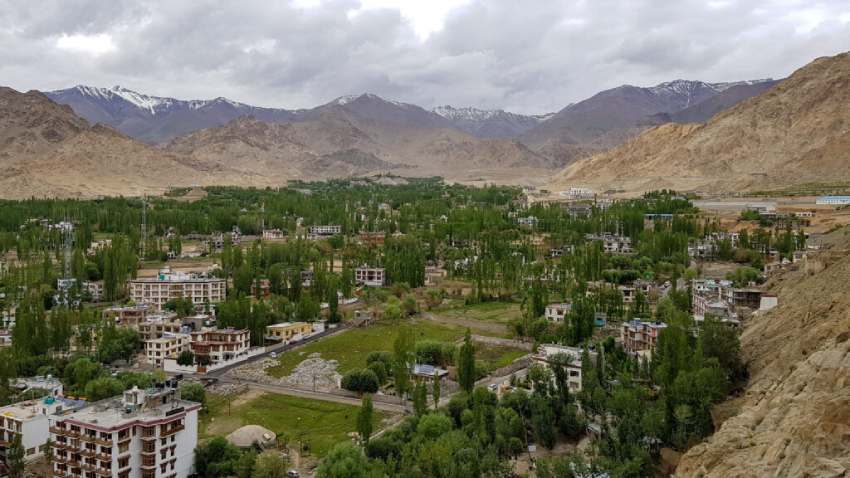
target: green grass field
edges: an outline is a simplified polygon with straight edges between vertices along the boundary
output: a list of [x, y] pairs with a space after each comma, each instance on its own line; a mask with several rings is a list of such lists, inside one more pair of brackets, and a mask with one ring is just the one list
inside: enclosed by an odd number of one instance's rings
[[505, 324], [514, 319], [521, 317], [522, 313], [520, 308], [520, 304], [515, 303], [497, 302], [486, 302], [477, 304], [467, 305], [460, 301], [457, 303], [452, 303], [434, 310], [435, 314], [453, 318], [472, 320], [496, 322]]
[[[313, 353], [320, 353], [322, 358], [328, 360], [337, 360], [339, 364], [338, 371], [343, 374], [353, 369], [366, 367], [366, 356], [373, 351], [391, 351], [400, 326], [393, 323], [378, 323], [371, 326], [349, 330], [336, 335], [313, 342], [281, 355], [279, 359], [281, 365], [267, 369], [267, 373], [273, 376], [280, 377], [289, 375], [294, 367]], [[465, 330], [459, 327], [454, 327], [421, 320], [417, 320], [413, 325], [417, 340], [434, 340], [452, 342], [462, 337]]]
[[488, 370], [495, 370], [507, 366], [515, 360], [530, 352], [518, 348], [503, 346], [495, 346], [489, 345], [485, 347], [481, 344], [476, 344], [476, 359], [482, 363]]
[[[225, 436], [243, 425], [254, 424], [262, 426], [277, 433], [279, 442], [297, 443], [301, 439], [311, 454], [321, 458], [336, 444], [349, 439], [348, 434], [356, 430], [356, 419], [359, 408], [355, 406], [269, 393], [255, 394], [248, 393], [247, 400], [236, 396], [228, 408], [228, 399], [220, 395], [207, 395], [209, 412], [201, 416], [199, 438], [204, 439], [216, 436]], [[374, 413], [375, 420], [374, 430], [378, 430], [382, 420], [388, 417], [386, 413], [376, 409]]]

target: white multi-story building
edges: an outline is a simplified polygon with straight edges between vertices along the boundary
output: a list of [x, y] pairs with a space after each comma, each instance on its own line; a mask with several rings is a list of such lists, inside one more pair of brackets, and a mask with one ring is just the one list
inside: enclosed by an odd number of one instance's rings
[[[550, 367], [554, 356], [562, 354], [568, 357], [566, 368], [569, 391], [576, 394], [582, 390], [582, 349], [577, 347], [572, 347], [553, 344], [543, 344], [538, 347], [537, 353], [532, 356], [533, 362], [548, 368]], [[594, 360], [596, 355], [594, 352], [589, 352], [590, 359]]]
[[153, 304], [160, 311], [169, 300], [188, 298], [197, 306], [221, 302], [226, 298], [226, 280], [221, 278], [201, 277], [184, 273], [172, 272], [169, 268], [165, 268], [154, 278], [145, 278], [128, 281], [129, 293], [131, 299], [137, 303]]
[[56, 414], [79, 407], [85, 402], [69, 400], [59, 397], [48, 396], [42, 399], [25, 401], [0, 408], [0, 455], [5, 456], [6, 451], [17, 435], [20, 435], [22, 447], [24, 448], [24, 461], [30, 461], [40, 458], [45, 453], [45, 446], [50, 436], [49, 429], [49, 424]]
[[177, 359], [181, 353], [190, 349], [191, 339], [191, 335], [180, 333], [164, 333], [161, 337], [147, 340], [144, 343], [145, 358], [148, 363], [157, 367], [162, 367], [165, 359]]
[[58, 478], [76, 477], [149, 478], [186, 478], [193, 473], [194, 451], [197, 445], [198, 412], [202, 404], [181, 400], [176, 389], [170, 387], [145, 391], [135, 388], [124, 392], [123, 396], [101, 401], [70, 414], [58, 416], [50, 430], [54, 450], [53, 459], [53, 477]]
[[376, 268], [363, 266], [355, 269], [355, 282], [358, 284], [362, 284], [371, 287], [381, 287], [385, 285], [385, 268]]
[[341, 225], [315, 225], [309, 227], [308, 231], [310, 235], [319, 236], [329, 236], [334, 235], [341, 234], [342, 230]]
[[572, 305], [571, 303], [555, 303], [553, 304], [549, 304], [545, 309], [545, 316], [548, 320], [556, 322], [563, 322], [567, 314], [571, 311]]
[[220, 363], [233, 361], [248, 355], [250, 346], [250, 331], [246, 329], [207, 329], [191, 333], [191, 349], [196, 358], [196, 362], [200, 364], [204, 363], [210, 366], [214, 366]]

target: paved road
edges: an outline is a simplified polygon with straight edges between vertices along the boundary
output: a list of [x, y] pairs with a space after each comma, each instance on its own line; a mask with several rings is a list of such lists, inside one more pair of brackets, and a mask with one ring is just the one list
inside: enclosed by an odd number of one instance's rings
[[[267, 384], [258, 382], [241, 380], [226, 377], [221, 379], [219, 383], [226, 383], [246, 385], [250, 388], [280, 394], [344, 404], [356, 406], [361, 406], [361, 399], [327, 392], [316, 392], [284, 386]], [[408, 410], [399, 403], [394, 403], [383, 401], [373, 400], [373, 404], [374, 408], [395, 413], [404, 413]]]

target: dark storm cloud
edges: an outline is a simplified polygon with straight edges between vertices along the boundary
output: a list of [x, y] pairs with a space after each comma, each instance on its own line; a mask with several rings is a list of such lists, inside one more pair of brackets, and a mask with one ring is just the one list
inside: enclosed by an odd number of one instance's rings
[[843, 0], [813, 2], [798, 0], [724, 1], [595, 0], [571, 1], [461, 0], [442, 17], [442, 28], [423, 34], [420, 20], [431, 13], [396, 0], [375, 0], [371, 4], [401, 6], [361, 9], [360, 0], [297, 0], [293, 3], [263, 0], [232, 2], [194, 1], [32, 1], [0, 0], [0, 82], [22, 90], [62, 88], [81, 83], [102, 86], [118, 84], [147, 93], [187, 98], [226, 97], [255, 104], [288, 107], [308, 107], [345, 94], [367, 92], [427, 106], [450, 104], [533, 112], [553, 111], [605, 88], [625, 83], [647, 85], [678, 78], [718, 81], [785, 76], [816, 57], [838, 53], [850, 46], [850, 3]]

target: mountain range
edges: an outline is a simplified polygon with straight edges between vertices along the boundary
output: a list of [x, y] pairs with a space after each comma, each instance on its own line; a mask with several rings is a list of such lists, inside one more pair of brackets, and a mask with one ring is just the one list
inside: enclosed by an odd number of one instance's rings
[[850, 52], [831, 57], [819, 58], [759, 95], [743, 100], [701, 124], [683, 124], [669, 123], [654, 127], [620, 146], [571, 164], [550, 185], [556, 189], [580, 185], [631, 192], [662, 188], [709, 192], [727, 192], [747, 190], [767, 190], [808, 183], [831, 183], [850, 180]]
[[[345, 96], [313, 108], [291, 110], [253, 106], [221, 98], [210, 100], [184, 100], [146, 95], [122, 87], [104, 88], [81, 86], [43, 93], [3, 90], [4, 108], [0, 113], [0, 124], [16, 124], [17, 137], [0, 145], [0, 184], [8, 184], [6, 196], [158, 193], [172, 186], [191, 184], [279, 185], [291, 179], [320, 179], [384, 173], [412, 176], [439, 175], [450, 181], [543, 184], [567, 166], [557, 181], [574, 183], [572, 162], [586, 163], [590, 157], [617, 147], [629, 147], [644, 137], [640, 133], [674, 131], [681, 135], [695, 128], [691, 122], [714, 121], [757, 95], [768, 95], [776, 89], [776, 81], [762, 80], [728, 83], [677, 80], [650, 87], [622, 86], [601, 92], [549, 115], [522, 115], [505, 111], [445, 106], [429, 109], [368, 94]], [[27, 132], [17, 116], [39, 119], [41, 125]], [[122, 158], [131, 166], [138, 164], [138, 179], [119, 168]], [[54, 130], [65, 132], [55, 141], [47, 141]], [[44, 123], [64, 126], [44, 129]], [[78, 144], [86, 137], [85, 148]]]

